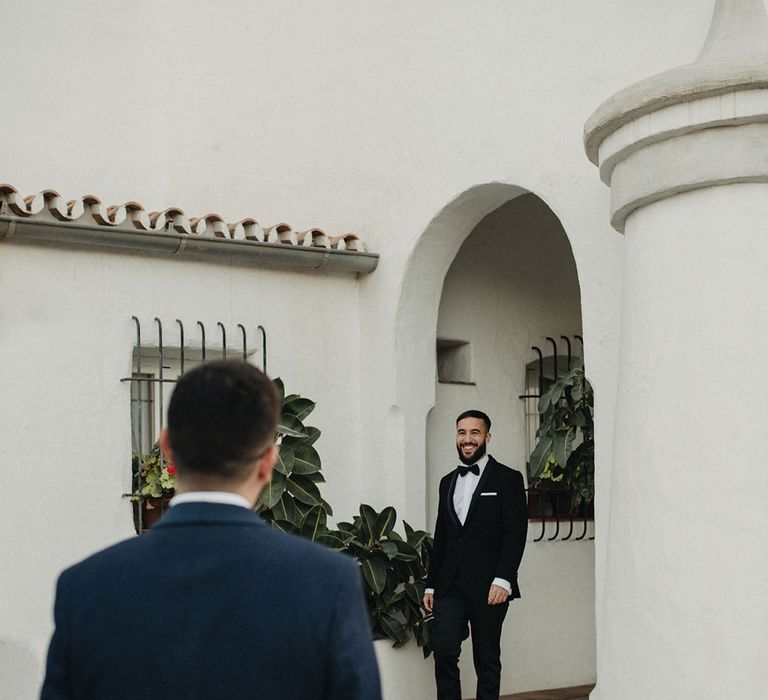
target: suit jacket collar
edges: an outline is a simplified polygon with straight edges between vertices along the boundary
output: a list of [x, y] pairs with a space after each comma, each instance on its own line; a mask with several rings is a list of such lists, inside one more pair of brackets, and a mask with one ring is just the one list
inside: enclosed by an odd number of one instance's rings
[[181, 503], [170, 508], [153, 529], [182, 525], [199, 524], [228, 524], [241, 525], [264, 526], [264, 521], [252, 510], [234, 505], [198, 501], [198, 502]]

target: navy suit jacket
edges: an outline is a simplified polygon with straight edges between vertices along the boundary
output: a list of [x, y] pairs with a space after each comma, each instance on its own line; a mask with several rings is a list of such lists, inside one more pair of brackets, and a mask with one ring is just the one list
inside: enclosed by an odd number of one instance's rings
[[485, 599], [494, 577], [503, 578], [511, 583], [511, 598], [520, 598], [517, 575], [525, 547], [528, 521], [523, 475], [489, 457], [471, 500], [464, 524], [460, 522], [453, 506], [453, 499], [458, 473], [455, 469], [443, 477], [440, 482], [438, 513], [434, 538], [434, 545], [427, 580], [427, 587], [434, 588], [436, 597], [442, 594], [455, 584], [479, 599]]
[[123, 542], [98, 553], [62, 573], [58, 581], [54, 616], [56, 626], [50, 646], [42, 700], [232, 699], [251, 698], [282, 700], [338, 699], [343, 700], [377, 700], [382, 697], [358, 565], [352, 559], [305, 540], [275, 531], [249, 510], [237, 506], [207, 503], [187, 503], [174, 506], [149, 533]]

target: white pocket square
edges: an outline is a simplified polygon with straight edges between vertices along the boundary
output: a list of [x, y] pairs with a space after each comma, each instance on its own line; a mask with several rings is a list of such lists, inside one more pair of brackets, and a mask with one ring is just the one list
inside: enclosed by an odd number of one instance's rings
[[482, 496], [496, 496], [497, 494], [497, 492], [483, 492], [479, 495]]

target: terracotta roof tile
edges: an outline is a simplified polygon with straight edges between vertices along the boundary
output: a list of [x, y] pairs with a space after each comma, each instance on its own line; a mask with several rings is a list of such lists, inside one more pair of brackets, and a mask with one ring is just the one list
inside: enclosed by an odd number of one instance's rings
[[298, 233], [288, 224], [283, 222], [264, 228], [254, 218], [245, 218], [233, 223], [227, 223], [219, 214], [211, 213], [198, 217], [189, 218], [181, 208], [171, 207], [159, 212], [147, 212], [139, 203], [132, 201], [105, 207], [98, 197], [90, 195], [64, 202], [60, 194], [54, 190], [48, 189], [22, 198], [12, 185], [0, 183], [0, 212], [28, 219], [43, 219], [98, 226], [149, 231], [166, 231], [194, 236], [284, 244], [288, 246], [322, 248], [365, 253], [365, 245], [355, 233], [348, 233], [338, 236], [330, 236], [320, 228], [312, 228]]

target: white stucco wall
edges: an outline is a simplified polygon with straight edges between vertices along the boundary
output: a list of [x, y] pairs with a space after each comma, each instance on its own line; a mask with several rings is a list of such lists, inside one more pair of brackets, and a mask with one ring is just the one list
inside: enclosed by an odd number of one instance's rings
[[[426, 524], [426, 417], [435, 401], [433, 352], [442, 282], [455, 252], [480, 218], [502, 203], [486, 191], [469, 214], [462, 195], [481, 183], [504, 183], [538, 193], [557, 214], [571, 242], [579, 274], [588, 367], [596, 391], [598, 482], [597, 595], [602, 600], [606, 553], [599, 530], [607, 525], [624, 239], [608, 226], [609, 195], [580, 149], [582, 125], [597, 103], [634, 79], [694, 58], [706, 29], [713, 3], [691, 0], [635, 2], [596, 0], [481, 2], [236, 2], [215, 7], [198, 0], [53, 3], [35, 0], [4, 7], [5, 37], [2, 178], [26, 194], [50, 185], [69, 198], [92, 192], [112, 204], [135, 198], [151, 210], [177, 204], [193, 215], [216, 211], [231, 221], [250, 214], [266, 225], [286, 220], [300, 230], [317, 224], [330, 232], [357, 231], [382, 258], [377, 272], [359, 281], [227, 269], [194, 263], [148, 262], [124, 256], [17, 249], [0, 242], [1, 419], [14, 428], [0, 433], [3, 591], [0, 624], [10, 634], [21, 626], [47, 636], [54, 574], [65, 563], [128, 532], [127, 505], [89, 496], [87, 505], [62, 499], [58, 489], [71, 483], [62, 471], [92, 445], [97, 469], [128, 450], [126, 388], [114, 381], [126, 371], [132, 335], [128, 316], [262, 322], [270, 330], [270, 370], [290, 378], [291, 387], [320, 402], [316, 422], [327, 430], [320, 447], [329, 481], [326, 491], [340, 515], [352, 503], [393, 504], [416, 525]], [[124, 491], [124, 464], [109, 462], [109, 475], [97, 487], [111, 498]], [[99, 365], [83, 349], [95, 326]], [[335, 469], [341, 470], [356, 487], [335, 489]], [[100, 381], [91, 388], [79, 378], [96, 372]], [[134, 283], [147, 275], [153, 282], [137, 292]], [[41, 493], [22, 506], [19, 492]], [[602, 609], [597, 603], [598, 648]]]
[[[768, 620], [762, 586], [768, 568], [768, 548], [764, 534], [765, 501], [763, 495], [764, 468], [755, 451], [768, 437], [763, 408], [767, 382], [750, 360], [752, 350], [768, 345], [768, 290], [766, 286], [768, 185], [742, 184], [692, 191], [638, 210], [627, 219], [626, 313], [623, 328], [621, 390], [618, 403], [612, 505], [621, 516], [613, 521], [608, 562], [606, 601], [615, 619], [603, 653], [603, 684], [597, 698], [639, 700], [652, 696], [713, 699], [727, 696], [746, 700], [763, 696], [768, 674], [763, 660], [768, 649]], [[695, 357], [687, 352], [696, 338]]]
[[0, 256], [0, 277], [5, 293], [0, 296], [0, 339], [3, 355], [0, 406], [5, 429], [1, 445], [2, 463], [3, 599], [0, 616], [3, 637], [44, 638], [50, 633], [52, 588], [59, 570], [95, 550], [133, 534], [130, 504], [120, 496], [130, 489], [130, 432], [129, 385], [118, 380], [130, 374], [135, 333], [131, 315], [142, 319], [144, 343], [156, 343], [153, 320], [156, 315], [165, 322], [165, 344], [176, 345], [175, 318], [184, 320], [190, 346], [199, 343], [195, 321], [202, 320], [207, 326], [209, 348], [218, 344], [216, 320], [229, 327], [232, 349], [240, 346], [234, 325], [243, 322], [251, 333], [251, 347], [257, 346], [256, 324], [267, 328], [270, 373], [284, 377], [289, 390], [313, 398], [323, 397], [310, 421], [324, 431], [318, 444], [327, 480], [322, 492], [342, 519], [355, 513], [360, 501], [359, 424], [349, 418], [359, 410], [359, 355], [356, 284], [350, 276], [323, 279], [319, 285], [316, 277], [201, 263], [5, 245]]

